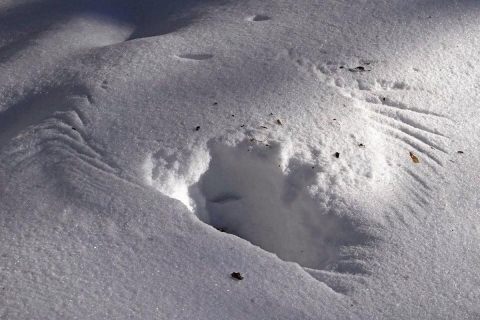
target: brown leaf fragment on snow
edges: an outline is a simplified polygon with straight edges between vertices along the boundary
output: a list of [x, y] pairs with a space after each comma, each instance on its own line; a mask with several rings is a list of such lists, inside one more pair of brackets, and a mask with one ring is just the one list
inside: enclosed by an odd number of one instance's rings
[[457, 151], [457, 153], [461, 154], [465, 153], [462, 151]]
[[241, 275], [242, 274], [238, 272], [235, 272], [231, 273], [231, 276], [236, 279], [238, 280], [242, 280], [245, 278]]
[[360, 142], [359, 147], [365, 147], [365, 146], [362, 142], [361, 144]]
[[414, 163], [418, 163], [420, 162], [418, 158], [411, 152], [410, 151], [410, 156], [412, 160]]
[[281, 121], [279, 120], [281, 119], [277, 119], [276, 121], [278, 125], [283, 125]]

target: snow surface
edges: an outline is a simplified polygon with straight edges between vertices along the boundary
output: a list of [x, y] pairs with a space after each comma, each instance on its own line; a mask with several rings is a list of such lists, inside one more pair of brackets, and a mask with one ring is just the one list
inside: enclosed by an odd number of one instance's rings
[[[274, 0], [158, 0], [1, 0], [0, 13], [0, 319], [480, 319], [480, 169], [480, 101], [480, 2], [473, 0]], [[245, 279], [236, 281], [230, 273], [239, 271]]]

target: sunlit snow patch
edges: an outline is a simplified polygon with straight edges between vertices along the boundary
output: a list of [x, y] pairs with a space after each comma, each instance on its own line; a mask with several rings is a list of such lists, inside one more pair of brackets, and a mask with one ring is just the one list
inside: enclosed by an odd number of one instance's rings
[[148, 155], [144, 163], [143, 168], [147, 175], [146, 179], [148, 183], [164, 194], [181, 202], [192, 212], [195, 210], [195, 204], [191, 199], [189, 195], [189, 187], [197, 181], [208, 166], [209, 156], [205, 151], [195, 150], [196, 157], [194, 158], [190, 155], [183, 155], [174, 150], [162, 149], [154, 153]]

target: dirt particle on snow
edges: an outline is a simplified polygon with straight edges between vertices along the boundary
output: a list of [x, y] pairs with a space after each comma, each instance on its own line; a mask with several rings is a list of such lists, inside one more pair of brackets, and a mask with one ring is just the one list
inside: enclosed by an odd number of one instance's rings
[[241, 275], [242, 274], [238, 272], [235, 272], [231, 273], [231, 276], [235, 279], [239, 280], [243, 280], [245, 278]]
[[372, 71], [364, 68], [366, 67], [360, 66], [356, 66], [358, 67], [348, 69], [349, 71], [354, 72], [363, 72]]
[[410, 156], [412, 160], [414, 163], [418, 163], [420, 162], [418, 158], [411, 152], [410, 151]]

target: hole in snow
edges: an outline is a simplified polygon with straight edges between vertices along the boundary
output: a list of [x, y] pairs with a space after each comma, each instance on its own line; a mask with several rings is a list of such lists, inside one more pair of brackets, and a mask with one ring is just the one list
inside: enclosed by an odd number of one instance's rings
[[256, 15], [250, 18], [251, 21], [255, 21], [255, 22], [271, 20], [271, 17], [264, 15]]
[[283, 260], [295, 262], [306, 268], [330, 270], [347, 273], [367, 273], [365, 260], [368, 254], [368, 246], [373, 238], [356, 219], [351, 218], [351, 214], [347, 215], [351, 208], [346, 206], [342, 196], [319, 188], [319, 178], [317, 174], [321, 169], [295, 159], [285, 160], [285, 156], [279, 143], [270, 140], [268, 148], [263, 144], [247, 140], [235, 146], [229, 146], [213, 140], [207, 144], [208, 150], [186, 150], [162, 149], [150, 155], [144, 165], [149, 183], [163, 193], [182, 202], [204, 222], [218, 229], [242, 238], [270, 252], [274, 253]]
[[209, 143], [210, 161], [208, 169], [201, 177], [197, 184], [190, 187], [190, 194], [196, 194], [195, 210], [197, 215], [203, 222], [247, 240], [265, 250], [276, 254], [283, 260], [297, 262], [303, 267], [333, 270], [340, 272], [366, 273], [361, 256], [362, 248], [370, 238], [353, 219], [341, 215], [343, 206], [334, 204], [336, 199], [323, 199], [310, 193], [310, 187], [316, 183], [316, 175], [312, 170], [311, 164], [304, 164], [290, 159], [286, 174], [279, 166], [281, 160], [280, 145], [272, 143], [272, 149], [258, 145], [254, 148], [248, 140], [234, 147], [215, 142]]

